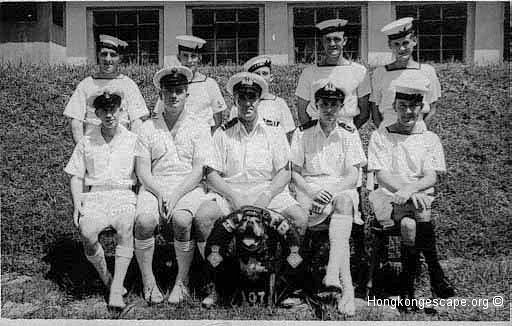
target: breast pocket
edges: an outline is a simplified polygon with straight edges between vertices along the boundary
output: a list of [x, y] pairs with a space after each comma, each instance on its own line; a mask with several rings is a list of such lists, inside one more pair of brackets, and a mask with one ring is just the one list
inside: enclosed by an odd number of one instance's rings
[[305, 164], [306, 170], [312, 173], [320, 172], [321, 168], [321, 164], [320, 153], [318, 152], [305, 152]]
[[93, 148], [86, 151], [85, 154], [86, 168], [91, 174], [95, 174], [102, 173], [107, 170], [110, 162], [110, 156], [108, 150], [101, 148]]

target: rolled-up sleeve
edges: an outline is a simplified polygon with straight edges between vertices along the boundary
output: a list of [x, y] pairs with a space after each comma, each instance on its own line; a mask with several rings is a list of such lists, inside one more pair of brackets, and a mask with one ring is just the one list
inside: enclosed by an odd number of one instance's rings
[[145, 131], [147, 130], [142, 130], [138, 136], [137, 139], [135, 146], [135, 156], [138, 157], [146, 158], [150, 160], [151, 160], [150, 141], [150, 135]]
[[270, 134], [272, 135], [270, 140], [272, 148], [272, 154], [273, 158], [272, 158], [274, 170], [277, 171], [283, 168], [289, 163], [290, 159], [290, 147], [287, 140], [286, 136], [281, 128], [274, 128], [275, 130]]
[[306, 67], [301, 74], [299, 78], [299, 79], [295, 93], [295, 95], [305, 100], [310, 101], [311, 99], [311, 87], [312, 77], [311, 75], [312, 71], [310, 67]]
[[212, 79], [211, 79], [209, 83], [208, 88], [209, 95], [211, 99], [211, 103], [210, 104], [212, 111], [214, 114], [225, 110], [227, 106], [217, 83]]
[[442, 145], [438, 136], [432, 133], [432, 136], [427, 147], [426, 156], [424, 160], [423, 166], [423, 170], [433, 170], [437, 172], [446, 172], [446, 165], [444, 151]]
[[139, 88], [135, 82], [131, 79], [127, 79], [128, 89], [128, 94], [126, 94], [127, 98], [127, 109], [130, 121], [133, 121], [149, 114], [145, 101], [141, 93]]
[[357, 87], [357, 96], [360, 98], [365, 96], [371, 93], [371, 86], [370, 77], [368, 72], [366, 68], [363, 67], [361, 73], [362, 77], [360, 82], [358, 86]]
[[291, 145], [291, 159], [292, 163], [300, 167], [303, 167], [304, 165], [305, 160], [304, 155], [303, 136], [303, 132], [298, 129], [296, 129], [293, 135]]
[[371, 171], [386, 170], [390, 170], [391, 166], [391, 153], [388, 153], [386, 148], [383, 143], [381, 139], [381, 135], [379, 131], [374, 131], [372, 135], [369, 143], [368, 152], [368, 170]]
[[63, 113], [65, 117], [66, 116], [73, 119], [84, 121], [86, 113], [86, 97], [85, 93], [83, 89], [83, 82], [81, 82], [73, 93], [68, 102]]
[[85, 178], [86, 170], [84, 150], [85, 145], [83, 138], [75, 147], [72, 155], [68, 163], [64, 169], [66, 173], [72, 176], [76, 176], [80, 178]]

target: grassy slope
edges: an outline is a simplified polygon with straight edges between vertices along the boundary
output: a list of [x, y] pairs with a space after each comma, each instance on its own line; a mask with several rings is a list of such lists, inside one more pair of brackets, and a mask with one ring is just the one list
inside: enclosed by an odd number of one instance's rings
[[[440, 197], [437, 203], [438, 247], [443, 258], [463, 258], [466, 262], [490, 261], [512, 256], [512, 230], [510, 202], [511, 185], [510, 134], [511, 120], [508, 66], [481, 68], [458, 65], [437, 65], [437, 70], [442, 84], [443, 96], [439, 103], [438, 113], [431, 129], [440, 135], [444, 145], [449, 169], [439, 184]], [[2, 272], [18, 272], [26, 274], [37, 274], [46, 268], [39, 260], [49, 244], [64, 236], [77, 236], [71, 221], [72, 208], [67, 176], [62, 172], [73, 148], [69, 123], [62, 115], [62, 110], [78, 82], [91, 73], [91, 67], [56, 67], [34, 66], [14, 67], [2, 66], [0, 70], [0, 106], [1, 114], [0, 126], [2, 150], [2, 219]], [[302, 67], [298, 66], [275, 67], [274, 91], [291, 105], [296, 83]], [[156, 101], [156, 94], [150, 80], [157, 67], [133, 67], [126, 68], [126, 73], [137, 82], [150, 108]], [[467, 294], [477, 294], [479, 287], [473, 288], [470, 284], [481, 284], [481, 291], [487, 293], [494, 292], [505, 284], [500, 282], [479, 282], [476, 275], [469, 282], [457, 280], [457, 286], [470, 289]], [[219, 81], [227, 101], [231, 101], [223, 88], [229, 76], [235, 72], [235, 68], [215, 67], [204, 71]], [[370, 123], [364, 127], [361, 134], [365, 144], [373, 127]], [[458, 272], [465, 273], [477, 267], [466, 263]], [[369, 212], [367, 204], [364, 209]]]

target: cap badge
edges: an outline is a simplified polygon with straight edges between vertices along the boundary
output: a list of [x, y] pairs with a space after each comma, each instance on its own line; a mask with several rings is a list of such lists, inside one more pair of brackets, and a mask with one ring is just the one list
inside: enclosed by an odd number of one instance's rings
[[247, 85], [251, 86], [253, 85], [253, 81], [249, 76], [245, 76], [242, 81], [242, 82], [243, 85]]
[[332, 82], [329, 82], [324, 86], [324, 90], [327, 91], [334, 91], [332, 92], [336, 91], [336, 88]]

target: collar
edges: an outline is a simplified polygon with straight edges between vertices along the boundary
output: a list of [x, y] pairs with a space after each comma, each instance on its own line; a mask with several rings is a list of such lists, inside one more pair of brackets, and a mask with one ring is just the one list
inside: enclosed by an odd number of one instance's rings
[[208, 77], [207, 76], [203, 74], [198, 71], [196, 71], [190, 83], [190, 84], [195, 83], [205, 82], [206, 81]]
[[106, 142], [101, 132], [101, 125], [95, 126], [90, 135], [95, 140], [102, 144], [107, 144], [111, 146], [117, 143], [120, 139], [124, 138], [123, 135], [127, 130], [126, 128], [119, 123], [113, 138], [112, 139], [109, 143]]
[[157, 117], [156, 118], [165, 130], [173, 134], [173, 136], [181, 125], [182, 125], [185, 120], [186, 116], [185, 109], [181, 112], [171, 129], [169, 129], [164, 116], [165, 109], [162, 109], [161, 111], [157, 113]]
[[338, 124], [337, 122], [335, 126], [335, 127], [331, 132], [329, 135], [326, 135], [321, 127], [319, 120], [313, 128], [314, 133], [320, 135], [326, 139], [327, 139], [334, 136], [332, 135], [338, 135], [339, 132], [341, 128]]
[[119, 73], [115, 76], [111, 78], [109, 78], [105, 77], [97, 72], [90, 76], [94, 79], [102, 79], [107, 80], [120, 79], [124, 77], [124, 75], [120, 73]]
[[411, 132], [412, 133], [406, 133], [398, 131], [391, 130], [390, 126], [391, 127], [393, 127], [396, 123], [393, 124], [385, 128], [388, 133], [404, 135], [408, 136], [418, 134], [423, 134], [424, 132], [424, 130], [420, 127], [418, 123], [416, 123]]
[[259, 130], [265, 130], [266, 125], [264, 121], [259, 114], [257, 120], [256, 124], [251, 133], [248, 133], [245, 127], [242, 122], [239, 119], [237, 123], [237, 128], [238, 128], [237, 132], [241, 135], [249, 137], [253, 136]]
[[342, 56], [340, 56], [337, 63], [333, 65], [334, 64], [326, 64], [325, 62], [325, 58], [322, 58], [317, 64], [318, 67], [325, 67], [344, 66], [350, 66], [352, 63], [353, 62], [347, 59]]
[[414, 61], [413, 62], [418, 65], [416, 66], [410, 66], [410, 63], [412, 62], [408, 62], [407, 66], [402, 68], [395, 68], [391, 67], [392, 63], [384, 66], [387, 72], [388, 71], [405, 70], [409, 70], [407, 69], [414, 70], [420, 70], [421, 68], [421, 63]]

